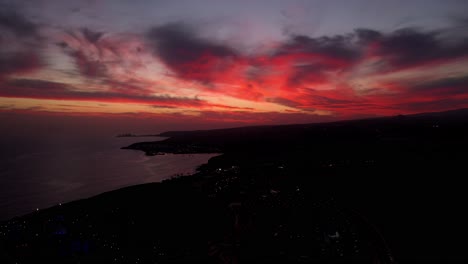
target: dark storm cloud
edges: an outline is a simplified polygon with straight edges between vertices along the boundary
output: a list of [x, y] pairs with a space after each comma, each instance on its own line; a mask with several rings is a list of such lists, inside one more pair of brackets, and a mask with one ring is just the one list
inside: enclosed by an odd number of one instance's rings
[[367, 44], [367, 43], [375, 41], [381, 38], [382, 37], [382, 33], [371, 29], [359, 28], [361, 29], [356, 29], [354, 32], [355, 36], [357, 36], [358, 40], [361, 44]]
[[276, 55], [292, 54], [296, 53], [303, 54], [315, 54], [325, 56], [329, 58], [348, 61], [352, 61], [358, 58], [360, 54], [359, 50], [353, 47], [353, 35], [338, 35], [330, 37], [326, 36], [315, 38], [302, 35], [292, 36], [290, 41], [284, 45], [277, 51]]
[[468, 55], [468, 36], [458, 36], [458, 39], [447, 39], [438, 31], [426, 32], [409, 28], [398, 30], [393, 32], [380, 38], [378, 44], [377, 55], [381, 56], [394, 68], [401, 68], [422, 65], [433, 62], [438, 62]]
[[445, 87], [466, 87], [468, 90], [468, 76], [462, 76], [464, 77], [459, 77], [455, 78], [455, 77], [441, 79], [428, 83], [417, 86], [416, 87], [416, 88], [421, 89], [431, 89]]
[[373, 30], [365, 29], [357, 29], [353, 33], [331, 36], [324, 36], [315, 38], [302, 35], [294, 35], [274, 51], [272, 57], [274, 59], [286, 59], [290, 65], [291, 72], [287, 78], [286, 86], [290, 88], [299, 87], [305, 83], [323, 83], [327, 82], [327, 72], [339, 72], [353, 67], [362, 57], [368, 44], [381, 37], [381, 33]]
[[[39, 48], [43, 43], [43, 39], [39, 38], [39, 26], [26, 18], [24, 15], [17, 10], [0, 4], [0, 79], [4, 78], [11, 74], [28, 72], [39, 68], [43, 65], [40, 54]], [[14, 47], [14, 51], [12, 51], [11, 47]]]
[[178, 23], [174, 23], [151, 29], [148, 35], [149, 39], [155, 44], [154, 49], [163, 60], [169, 64], [176, 63], [182, 63], [194, 61], [204, 54], [207, 53], [211, 54], [217, 57], [226, 57], [235, 55], [234, 51], [228, 47], [197, 37], [193, 31], [186, 25]]
[[10, 74], [26, 72], [31, 71], [37, 69], [41, 67], [41, 62], [39, 56], [34, 52], [26, 52], [8, 53], [0, 51], [0, 79]]
[[80, 30], [87, 41], [94, 44], [98, 42], [99, 40], [104, 34], [103, 32], [96, 32], [91, 30], [87, 28], [84, 28]]
[[209, 81], [209, 72], [201, 72], [204, 71], [219, 71], [224, 58], [236, 57], [236, 52], [229, 47], [209, 40], [198, 37], [190, 27], [181, 23], [173, 23], [153, 28], [148, 32], [146, 36], [156, 56], [162, 60], [166, 65], [177, 73], [180, 77], [202, 81]]
[[38, 26], [34, 23], [30, 21], [17, 11], [7, 8], [3, 9], [4, 7], [0, 5], [0, 7], [4, 10], [0, 10], [0, 29], [8, 30], [9, 31], [20, 37], [32, 37], [38, 35]]
[[275, 56], [281, 56], [298, 54], [302, 54], [306, 60], [308, 55], [313, 56], [322, 56], [320, 61], [314, 64], [315, 67], [322, 67], [322, 69], [315, 68], [311, 68], [311, 74], [323, 71], [329, 69], [344, 69], [348, 66], [353, 66], [353, 64], [364, 56], [364, 52], [370, 48], [372, 49], [372, 54], [380, 57], [390, 69], [395, 70], [423, 65], [427, 63], [438, 63], [459, 57], [468, 55], [468, 33], [459, 31], [455, 28], [448, 28], [444, 30], [434, 31], [428, 31], [412, 28], [405, 28], [386, 33], [370, 29], [362, 29], [362, 28], [348, 34], [340, 35], [330, 37], [326, 36], [316, 38], [300, 35], [292, 37], [276, 51]]
[[410, 88], [414, 92], [423, 92], [435, 94], [435, 93], [439, 94], [450, 95], [464, 94], [468, 94], [468, 76], [462, 76], [464, 77], [450, 78], [446, 78], [425, 83], [414, 86]]

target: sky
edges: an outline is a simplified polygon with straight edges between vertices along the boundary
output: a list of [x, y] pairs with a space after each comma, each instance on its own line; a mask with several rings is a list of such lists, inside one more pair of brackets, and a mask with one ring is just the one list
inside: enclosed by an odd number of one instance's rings
[[468, 1], [447, 0], [443, 1], [361, 1], [357, 0], [339, 1], [283, 1], [163, 0], [145, 1], [101, 0], [67, 1], [58, 0], [0, 1], [0, 118], [15, 120], [82, 118], [112, 119], [122, 123], [139, 120], [188, 129], [258, 124], [304, 123], [448, 110], [468, 107]]

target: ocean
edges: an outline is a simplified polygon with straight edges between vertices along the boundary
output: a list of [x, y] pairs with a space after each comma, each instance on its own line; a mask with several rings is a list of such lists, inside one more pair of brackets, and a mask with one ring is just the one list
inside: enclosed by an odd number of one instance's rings
[[4, 220], [59, 204], [93, 196], [98, 194], [128, 186], [159, 181], [170, 178], [178, 174], [192, 174], [201, 165], [217, 154], [185, 154], [177, 155], [171, 154], [147, 157], [143, 152], [134, 150], [123, 150], [119, 148], [138, 142], [164, 140], [160, 137], [116, 137], [112, 135], [104, 136], [72, 136], [62, 135], [58, 136], [48, 135], [36, 136], [32, 133], [27, 136], [0, 139], [0, 220]]

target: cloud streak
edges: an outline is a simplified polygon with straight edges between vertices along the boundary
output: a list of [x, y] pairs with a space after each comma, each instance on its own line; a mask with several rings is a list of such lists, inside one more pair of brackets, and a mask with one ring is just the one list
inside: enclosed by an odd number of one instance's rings
[[218, 108], [244, 110], [252, 110], [252, 108], [242, 107], [235, 107], [219, 104], [210, 103], [197, 97], [179, 97], [166, 94], [154, 95], [142, 95], [125, 93], [107, 92], [92, 92], [78, 91], [75, 87], [61, 83], [30, 79], [17, 79], [6, 82], [0, 89], [0, 97], [19, 98], [46, 99], [76, 101], [88, 101], [114, 103], [121, 103], [144, 104], [154, 108], [197, 108], [195, 109]]

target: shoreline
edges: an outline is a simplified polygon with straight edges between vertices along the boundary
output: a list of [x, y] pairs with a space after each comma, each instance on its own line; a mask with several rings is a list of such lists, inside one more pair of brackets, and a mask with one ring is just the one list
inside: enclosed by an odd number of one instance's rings
[[[48, 177], [44, 174], [38, 174], [34, 177], [30, 177], [31, 186], [34, 182], [45, 183], [38, 188], [41, 192], [30, 193], [27, 189], [19, 188], [7, 190], [5, 194], [11, 193], [11, 199], [5, 200], [4, 209], [0, 222], [4, 222], [33, 213], [37, 207], [42, 211], [60, 204], [64, 204], [90, 198], [107, 192], [151, 182], [159, 182], [179, 176], [196, 174], [199, 167], [205, 164], [214, 156], [219, 156], [221, 153], [201, 153], [197, 157], [196, 153], [189, 153], [185, 155], [169, 154], [156, 159], [145, 156], [144, 152], [138, 151], [125, 151], [120, 148], [133, 142], [126, 140], [120, 141], [111, 137], [109, 140], [103, 139], [102, 142], [109, 142], [96, 147], [80, 148], [87, 151], [72, 154], [81, 155], [78, 161], [69, 161], [77, 169], [69, 173], [65, 170], [57, 170], [55, 174], [57, 178]], [[69, 158], [59, 153], [70, 153], [67, 147], [60, 152], [52, 152], [38, 161], [31, 159], [35, 156], [30, 156], [30, 160], [21, 160], [11, 159], [12, 166], [21, 162], [30, 162], [30, 164], [40, 164], [44, 162], [54, 162], [58, 159], [66, 162]], [[92, 165], [99, 161], [99, 170], [86, 170], [81, 172], [80, 166]], [[19, 170], [11, 170], [12, 175], [27, 175]], [[61, 186], [67, 183], [71, 186], [66, 192]], [[99, 151], [91, 153], [87, 149]], [[42, 172], [40, 166], [38, 172]], [[119, 163], [114, 165], [114, 161]], [[47, 185], [49, 181], [53, 183]]]
[[[143, 186], [148, 185], [159, 184], [164, 182], [176, 180], [183, 177], [191, 177], [195, 176], [200, 173], [201, 173], [202, 167], [206, 166], [213, 158], [219, 157], [223, 155], [223, 153], [165, 153], [161, 155], [184, 155], [195, 154], [211, 154], [216, 156], [209, 158], [207, 162], [199, 165], [193, 169], [193, 172], [188, 174], [184, 173], [176, 173], [171, 176], [160, 181], [141, 183], [135, 184], [114, 189], [106, 191], [87, 197], [80, 198], [50, 206], [49, 207], [39, 208], [35, 211], [31, 211], [27, 213], [15, 216], [5, 219], [0, 219], [0, 225], [8, 222], [23, 218], [34, 217], [38, 212], [42, 212], [60, 207], [65, 206], [72, 203], [77, 203], [91, 199], [102, 195], [113, 194], [126, 189], [138, 188], [138, 186]], [[155, 156], [153, 155], [146, 155], [149, 156]]]
[[75, 259], [76, 242], [87, 243], [91, 251], [82, 253], [91, 260], [112, 260], [116, 254], [127, 257], [120, 262], [134, 262], [139, 258], [146, 262], [172, 263], [177, 261], [206, 262], [222, 258], [239, 259], [238, 250], [242, 250], [244, 259], [252, 263], [264, 261], [266, 257], [273, 262], [314, 262], [343, 263], [342, 248], [349, 259], [361, 263], [370, 263], [378, 255], [380, 263], [409, 262], [413, 260], [442, 259], [467, 259], [466, 253], [461, 247], [466, 232], [459, 234], [468, 219], [461, 209], [467, 196], [462, 177], [468, 144], [468, 112], [464, 111], [458, 117], [410, 117], [321, 125], [283, 127], [241, 128], [221, 131], [183, 132], [161, 142], [141, 142], [125, 147], [151, 154], [166, 151], [192, 154], [197, 149], [207, 150], [216, 148], [222, 154], [211, 158], [197, 169], [197, 173], [153, 183], [136, 185], [108, 192], [86, 199], [36, 212], [1, 224], [0, 241], [12, 246], [10, 251], [32, 262], [46, 249], [56, 253], [66, 247], [68, 255], [54, 255], [59, 263]]

